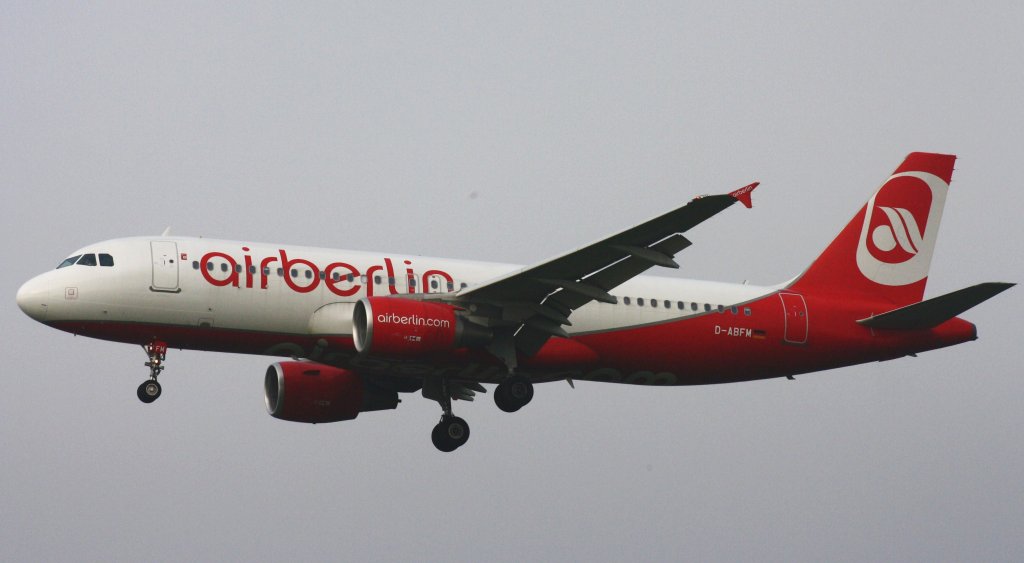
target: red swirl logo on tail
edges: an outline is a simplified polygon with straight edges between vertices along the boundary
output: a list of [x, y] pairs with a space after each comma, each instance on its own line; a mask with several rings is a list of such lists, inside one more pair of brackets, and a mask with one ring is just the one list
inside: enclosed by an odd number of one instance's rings
[[876, 226], [872, 232], [872, 241], [877, 249], [885, 253], [895, 250], [897, 246], [908, 256], [906, 260], [918, 253], [923, 244], [923, 233], [919, 228], [913, 214], [905, 208], [878, 206], [877, 209], [883, 212], [889, 224]]
[[893, 175], [868, 203], [856, 256], [858, 267], [864, 276], [877, 283], [890, 286], [901, 286], [917, 282], [927, 276], [948, 184], [936, 176], [925, 172], [914, 171]]

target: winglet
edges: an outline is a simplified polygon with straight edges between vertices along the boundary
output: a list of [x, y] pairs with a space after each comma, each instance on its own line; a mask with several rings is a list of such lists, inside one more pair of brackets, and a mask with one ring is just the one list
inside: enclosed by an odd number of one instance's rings
[[751, 192], [759, 185], [759, 182], [755, 182], [729, 193], [728, 195], [739, 201], [747, 208], [751, 208], [752, 206]]

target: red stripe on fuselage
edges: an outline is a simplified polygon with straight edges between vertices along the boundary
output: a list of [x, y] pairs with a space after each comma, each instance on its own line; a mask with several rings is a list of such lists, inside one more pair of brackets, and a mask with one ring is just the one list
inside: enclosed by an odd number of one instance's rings
[[[874, 331], [854, 321], [885, 310], [857, 301], [840, 302], [805, 295], [808, 330], [805, 344], [786, 343], [784, 310], [777, 293], [720, 313], [714, 312], [642, 326], [576, 335], [570, 339], [552, 338], [535, 357], [521, 359], [521, 371], [540, 381], [570, 378], [575, 379], [658, 385], [683, 385], [734, 382], [770, 378], [893, 358], [976, 339], [975, 325], [955, 318], [933, 329], [917, 331]], [[279, 356], [298, 356], [368, 372], [409, 376], [445, 376], [487, 382], [499, 382], [506, 374], [499, 361], [486, 352], [461, 350], [417, 360], [359, 357], [354, 351], [351, 337], [272, 333], [223, 328], [112, 322], [58, 321], [47, 324], [71, 333], [120, 342], [141, 344], [160, 339], [173, 348]]]

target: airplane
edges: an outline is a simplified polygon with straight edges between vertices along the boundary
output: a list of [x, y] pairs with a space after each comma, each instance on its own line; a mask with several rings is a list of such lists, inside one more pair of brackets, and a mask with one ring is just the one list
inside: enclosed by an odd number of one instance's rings
[[493, 384], [496, 406], [513, 413], [532, 401], [535, 383], [589, 381], [655, 386], [702, 385], [776, 378], [908, 356], [977, 339], [976, 326], [957, 316], [1015, 284], [985, 282], [931, 299], [922, 299], [956, 156], [911, 152], [813, 263], [791, 281], [767, 287], [640, 275], [654, 267], [679, 268], [674, 256], [692, 244], [683, 234], [738, 202], [750, 209], [756, 182], [726, 194], [701, 196], [676, 209], [585, 246], [531, 266], [173, 236], [123, 238], [91, 244], [74, 252], [54, 269], [27, 281], [17, 292], [17, 304], [32, 319], [68, 333], [143, 346], [150, 375], [137, 389], [138, 399], [149, 404], [162, 395], [161, 375], [170, 348], [255, 354], [291, 358], [270, 364], [263, 379], [268, 414], [280, 419], [311, 424], [352, 420], [360, 413], [397, 408], [400, 394], [417, 393], [440, 404], [443, 416], [431, 432], [435, 448], [450, 453], [468, 442], [470, 425], [452, 413], [453, 400], [470, 400]]

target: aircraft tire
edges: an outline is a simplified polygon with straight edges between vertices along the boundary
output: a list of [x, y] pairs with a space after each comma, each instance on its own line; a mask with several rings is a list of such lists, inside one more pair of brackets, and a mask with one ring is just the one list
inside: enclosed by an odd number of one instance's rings
[[147, 404], [153, 402], [161, 396], [162, 392], [162, 387], [156, 380], [146, 380], [137, 388], [137, 395], [140, 401]]
[[511, 376], [505, 381], [499, 384], [495, 390], [494, 396], [496, 405], [502, 410], [506, 412], [516, 412], [530, 402], [534, 395], [534, 388], [532, 383], [524, 376]]
[[464, 420], [460, 418], [452, 416], [453, 417], [444, 417], [434, 428], [432, 432], [432, 439], [433, 443], [437, 449], [443, 452], [451, 452], [465, 444], [469, 437], [470, 432], [468, 423]]

